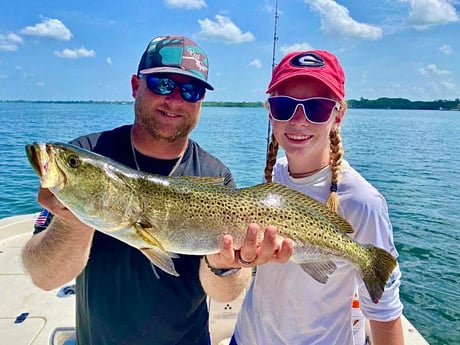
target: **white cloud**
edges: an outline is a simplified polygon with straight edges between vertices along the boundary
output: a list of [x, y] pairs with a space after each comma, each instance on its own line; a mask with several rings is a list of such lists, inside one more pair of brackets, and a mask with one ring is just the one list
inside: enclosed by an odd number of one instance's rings
[[18, 35], [14, 33], [11, 32], [5, 35], [0, 34], [0, 51], [15, 51], [18, 49], [18, 45], [23, 43], [23, 39]]
[[409, 14], [407, 20], [408, 23], [418, 29], [425, 29], [433, 25], [450, 23], [459, 21], [459, 17], [451, 0], [400, 0], [403, 2], [408, 2], [410, 7]]
[[446, 70], [441, 70], [434, 64], [430, 64], [425, 67], [421, 68], [419, 68], [419, 73], [426, 77], [439, 76], [444, 76], [449, 75], [452, 73], [450, 71]]
[[456, 84], [452, 83], [454, 82], [448, 81], [443, 81], [445, 82], [441, 82], [441, 85], [447, 90], [456, 90], [457, 88]]
[[284, 55], [290, 52], [297, 51], [301, 51], [312, 50], [313, 48], [310, 44], [306, 43], [295, 43], [297, 44], [287, 45], [283, 45], [280, 49], [280, 50], [283, 54]]
[[228, 44], [241, 43], [246, 42], [250, 42], [254, 40], [254, 35], [250, 32], [242, 33], [241, 29], [236, 25], [232, 22], [230, 18], [220, 15], [215, 15], [216, 20], [214, 23], [211, 19], [198, 20], [198, 21], [202, 30], [196, 35], [200, 38], [215, 41], [221, 41]]
[[112, 59], [109, 57], [108, 58], [107, 56], [106, 61], [109, 65], [112, 65]]
[[262, 67], [262, 64], [260, 60], [259, 59], [255, 59], [248, 64], [251, 68], [252, 67], [259, 69]]
[[349, 10], [345, 7], [332, 0], [304, 0], [305, 3], [309, 5], [314, 10], [319, 13], [321, 22], [321, 30], [328, 35], [339, 38], [354, 38], [374, 40], [380, 39], [383, 34], [383, 30], [377, 26], [359, 22], [353, 19], [350, 15]]
[[453, 54], [453, 50], [452, 47], [446, 44], [444, 44], [439, 48], [440, 50], [440, 51], [446, 55], [451, 55]]
[[450, 81], [442, 81], [438, 82], [431, 80], [427, 80], [427, 82], [423, 85], [421, 90], [419, 90], [421, 94], [426, 94], [425, 99], [457, 99], [460, 91], [460, 89], [454, 82]]
[[54, 55], [59, 56], [57, 57], [73, 59], [84, 57], [94, 57], [95, 55], [95, 51], [91, 49], [92, 50], [89, 50], [83, 47], [80, 47], [82, 48], [72, 50], [67, 48], [62, 50], [63, 51], [54, 51]]
[[33, 26], [28, 26], [18, 32], [24, 35], [29, 35], [47, 38], [58, 40], [66, 41], [70, 40], [73, 36], [69, 29], [59, 20], [50, 18], [44, 18], [41, 23], [36, 24]]
[[168, 6], [174, 8], [195, 9], [199, 9], [205, 7], [206, 7], [206, 2], [203, 0], [164, 0], [164, 3]]

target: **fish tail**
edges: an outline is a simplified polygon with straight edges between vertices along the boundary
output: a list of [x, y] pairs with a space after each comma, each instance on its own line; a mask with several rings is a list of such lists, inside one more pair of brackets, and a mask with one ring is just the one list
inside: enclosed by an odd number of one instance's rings
[[362, 271], [363, 280], [373, 302], [378, 303], [384, 291], [384, 288], [392, 272], [396, 266], [396, 259], [389, 253], [383, 249], [368, 245], [367, 249], [369, 253], [370, 259], [367, 266]]

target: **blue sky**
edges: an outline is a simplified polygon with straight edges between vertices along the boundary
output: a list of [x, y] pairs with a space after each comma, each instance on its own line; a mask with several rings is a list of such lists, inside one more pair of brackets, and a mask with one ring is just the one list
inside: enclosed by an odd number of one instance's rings
[[[263, 101], [272, 68], [275, 0], [134, 0], [128, 1], [88, 0], [72, 1], [44, 0], [0, 0], [0, 100], [131, 100], [130, 77], [136, 70], [140, 56], [151, 37], [167, 34], [180, 34], [192, 38], [207, 52], [210, 62], [210, 82], [216, 90], [207, 93], [206, 101]], [[287, 52], [300, 49], [326, 49], [337, 55], [346, 72], [346, 99], [400, 97], [412, 100], [460, 99], [460, 0], [372, 0], [364, 1], [342, 0], [279, 0], [275, 57], [276, 62]]]

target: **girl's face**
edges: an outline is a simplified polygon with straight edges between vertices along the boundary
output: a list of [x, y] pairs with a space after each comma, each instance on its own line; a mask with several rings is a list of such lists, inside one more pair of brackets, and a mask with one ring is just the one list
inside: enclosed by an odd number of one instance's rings
[[[279, 144], [284, 150], [286, 154], [291, 172], [301, 172], [312, 171], [323, 167], [329, 164], [329, 132], [339, 126], [344, 114], [344, 110], [338, 110], [334, 109], [331, 117], [325, 124], [312, 124], [306, 118], [302, 107], [298, 106], [292, 119], [286, 122], [281, 122], [276, 120], [270, 115], [270, 119], [274, 134]], [[273, 96], [289, 96], [299, 99], [304, 99], [314, 97], [323, 97], [337, 100], [337, 97], [322, 83], [312, 78], [305, 78], [299, 77], [285, 82], [279, 85], [274, 91]]]

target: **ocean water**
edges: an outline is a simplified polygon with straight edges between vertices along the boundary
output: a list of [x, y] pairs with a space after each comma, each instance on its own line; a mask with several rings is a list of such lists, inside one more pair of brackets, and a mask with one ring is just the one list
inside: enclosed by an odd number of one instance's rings
[[[460, 344], [460, 272], [459, 268], [460, 240], [460, 156], [457, 151], [460, 123], [460, 112], [437, 111], [369, 110], [349, 109], [342, 127], [346, 159], [383, 193], [388, 201], [403, 278], [401, 293], [407, 317], [432, 345]], [[24, 145], [36, 141], [67, 141], [82, 134], [106, 129], [133, 122], [132, 105], [7, 103], [0, 103], [0, 218], [39, 211], [36, 199], [38, 180], [26, 158]], [[262, 182], [267, 134], [267, 114], [263, 108], [203, 108], [201, 120], [191, 136], [230, 167], [240, 188]]]

